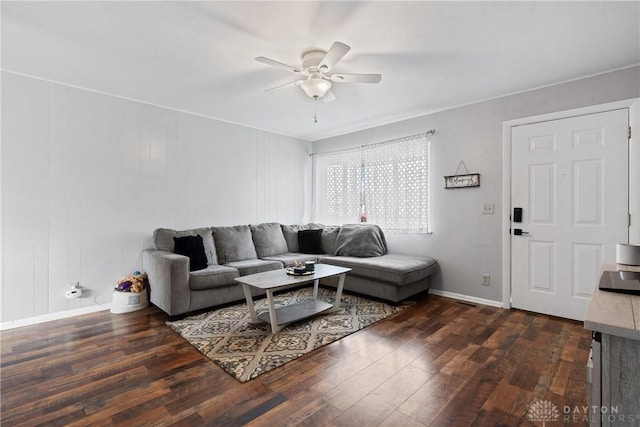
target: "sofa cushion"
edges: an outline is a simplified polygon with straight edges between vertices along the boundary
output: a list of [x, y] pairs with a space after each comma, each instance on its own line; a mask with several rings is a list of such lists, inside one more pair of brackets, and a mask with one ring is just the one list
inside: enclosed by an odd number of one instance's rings
[[154, 229], [154, 242], [156, 249], [172, 252], [174, 252], [174, 237], [191, 236], [198, 235], [202, 236], [204, 247], [208, 265], [218, 264], [218, 262], [215, 245], [213, 240], [211, 228], [201, 228], [179, 231], [163, 228]]
[[250, 228], [247, 224], [230, 227], [214, 227], [212, 228], [216, 250], [218, 257], [218, 263], [225, 264], [231, 262], [257, 258], [255, 247], [252, 238]]
[[374, 257], [383, 255], [387, 253], [386, 241], [383, 232], [377, 225], [367, 224], [347, 224], [342, 226], [336, 240], [335, 255], [343, 256], [362, 257]]
[[323, 228], [321, 224], [310, 223], [303, 225], [281, 225], [282, 230], [288, 247], [288, 252], [296, 253], [300, 252], [299, 248], [298, 239], [298, 230], [315, 230]]
[[289, 267], [294, 265], [295, 261], [298, 261], [302, 263], [306, 261], [318, 261], [318, 256], [314, 254], [308, 254], [288, 252], [281, 254], [262, 258], [265, 260], [276, 261], [281, 262], [285, 267]]
[[238, 283], [233, 280], [240, 275], [237, 269], [231, 267], [219, 265], [213, 265], [201, 270], [190, 272], [189, 279], [189, 287], [193, 290], [203, 290], [231, 285]]
[[253, 259], [249, 259], [251, 260], [246, 260], [230, 262], [226, 264], [228, 267], [232, 267], [238, 270], [241, 277], [242, 276], [258, 273], [266, 271], [281, 269], [283, 268], [283, 264], [278, 261], [267, 260]]
[[297, 225], [286, 225], [282, 224], [281, 227], [288, 248], [288, 252], [292, 252], [295, 253], [299, 252], [298, 239], [298, 232], [301, 226]]
[[336, 241], [340, 230], [340, 226], [325, 226], [323, 230], [321, 238], [322, 248], [326, 254], [334, 255], [336, 248]]
[[322, 235], [322, 229], [314, 229], [310, 230], [298, 230], [298, 240], [299, 252], [307, 254], [323, 254], [324, 252], [321, 239]]
[[202, 236], [198, 235], [190, 236], [174, 237], [174, 252], [180, 255], [183, 255], [188, 257], [190, 261], [189, 266], [190, 271], [201, 270], [207, 268], [207, 259], [204, 248]]
[[250, 227], [255, 248], [258, 258], [262, 258], [275, 255], [282, 254], [288, 252], [288, 247], [280, 224], [274, 222], [272, 223], [265, 223], [257, 225], [251, 225]]
[[348, 274], [375, 280], [389, 282], [401, 286], [420, 280], [434, 273], [437, 268], [437, 263], [434, 259], [427, 257], [423, 258], [400, 254], [388, 254], [381, 256], [368, 258], [339, 256], [323, 257], [320, 262], [323, 263], [351, 268], [353, 270]]

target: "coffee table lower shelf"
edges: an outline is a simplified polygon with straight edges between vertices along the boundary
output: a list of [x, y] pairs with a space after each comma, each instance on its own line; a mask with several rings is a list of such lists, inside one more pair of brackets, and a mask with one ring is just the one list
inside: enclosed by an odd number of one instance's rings
[[[252, 322], [264, 321], [270, 324], [273, 335], [287, 324], [327, 311], [333, 308], [339, 309], [346, 273], [352, 270], [349, 268], [324, 264], [317, 264], [313, 274], [309, 275], [293, 276], [287, 274], [285, 269], [272, 270], [239, 277], [234, 279], [241, 283]], [[291, 304], [276, 308], [274, 301], [274, 291], [304, 284], [308, 282], [313, 282], [313, 298], [302, 302]], [[318, 299], [319, 279], [333, 276], [339, 276], [338, 284], [333, 304]], [[265, 291], [268, 307], [268, 311], [259, 315], [255, 311], [251, 288], [256, 288]]]
[[[323, 301], [315, 300], [306, 301], [281, 307], [275, 309], [275, 316], [277, 320], [277, 325], [280, 326], [284, 325], [313, 316], [333, 308], [333, 305]], [[270, 312], [266, 311], [258, 315], [257, 317], [264, 322], [271, 323], [270, 318]]]

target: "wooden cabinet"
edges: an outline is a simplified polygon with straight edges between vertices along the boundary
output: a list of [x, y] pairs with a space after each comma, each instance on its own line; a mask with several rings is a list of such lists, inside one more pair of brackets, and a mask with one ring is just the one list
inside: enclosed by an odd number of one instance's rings
[[[592, 346], [592, 355], [588, 372], [590, 391], [590, 404], [589, 418], [591, 426], [640, 426], [640, 296], [636, 296], [602, 291], [595, 289], [584, 324], [585, 328], [597, 333]], [[608, 266], [608, 270], [631, 269], [628, 267]]]
[[603, 414], [601, 426], [629, 425], [640, 426], [640, 340], [631, 339], [609, 334], [602, 334], [601, 397], [601, 407], [607, 409], [609, 414]]

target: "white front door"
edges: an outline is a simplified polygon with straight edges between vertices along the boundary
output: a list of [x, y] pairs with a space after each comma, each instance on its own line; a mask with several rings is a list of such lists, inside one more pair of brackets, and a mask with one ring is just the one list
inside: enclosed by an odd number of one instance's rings
[[[512, 168], [511, 197], [511, 294], [513, 307], [578, 320], [584, 320], [592, 293], [597, 285], [602, 264], [615, 261], [615, 247], [617, 243], [628, 242], [628, 108], [513, 127], [511, 137]], [[522, 208], [521, 222], [514, 222], [514, 208]]]

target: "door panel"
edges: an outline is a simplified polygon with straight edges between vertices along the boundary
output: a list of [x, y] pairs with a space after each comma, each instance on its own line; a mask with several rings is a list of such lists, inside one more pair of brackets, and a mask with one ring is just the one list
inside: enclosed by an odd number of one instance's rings
[[628, 242], [628, 109], [612, 111], [526, 125], [512, 128], [511, 148], [512, 158], [512, 207], [523, 207], [522, 223], [512, 223], [512, 228], [521, 228], [525, 233], [511, 236], [512, 307], [519, 308], [583, 321], [593, 291], [598, 282], [601, 265], [605, 262], [615, 262], [615, 244]]
[[602, 184], [603, 162], [601, 158], [597, 160], [592, 160], [578, 161], [573, 163], [573, 184], [574, 182], [572, 211], [573, 213], [573, 225], [595, 225], [602, 226], [603, 201]]
[[594, 276], [598, 276], [600, 268], [604, 261], [603, 256], [603, 244], [582, 244], [578, 243], [573, 245], [573, 263], [572, 267], [574, 271], [572, 287], [572, 295], [590, 298], [594, 288], [590, 284]]
[[529, 283], [531, 291], [548, 293], [552, 294], [556, 294], [556, 285], [555, 280], [556, 276], [555, 267], [555, 247], [554, 242], [529, 240], [529, 254], [530, 276]]
[[539, 164], [530, 166], [530, 205], [531, 217], [530, 222], [540, 224], [553, 224], [555, 221], [555, 213], [556, 209], [555, 204], [555, 176], [556, 164]]

